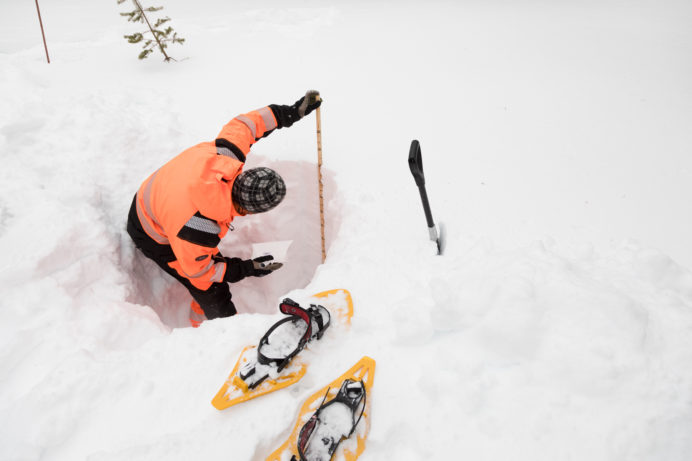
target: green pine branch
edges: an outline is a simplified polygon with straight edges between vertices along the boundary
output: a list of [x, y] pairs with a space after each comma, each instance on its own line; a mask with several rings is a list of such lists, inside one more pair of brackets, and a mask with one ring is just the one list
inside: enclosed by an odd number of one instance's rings
[[[144, 41], [142, 49], [138, 56], [140, 60], [145, 59], [157, 49], [163, 54], [165, 61], [174, 60], [165, 51], [170, 43], [184, 44], [185, 38], [179, 38], [171, 26], [167, 25], [165, 29], [161, 30], [160, 27], [172, 20], [168, 17], [159, 18], [152, 24], [145, 12], [151, 13], [159, 11], [164, 7], [151, 7], [143, 8], [139, 0], [132, 0], [135, 9], [128, 12], [121, 12], [120, 15], [127, 18], [127, 22], [140, 23], [146, 24], [148, 30], [123, 36], [130, 43], [136, 44]], [[151, 39], [144, 40], [145, 34], [151, 34]], [[117, 0], [118, 5], [123, 3], [127, 0]]]

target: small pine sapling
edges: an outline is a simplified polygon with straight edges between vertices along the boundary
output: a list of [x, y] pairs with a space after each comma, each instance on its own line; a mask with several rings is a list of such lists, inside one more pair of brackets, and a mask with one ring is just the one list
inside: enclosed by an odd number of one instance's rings
[[[143, 8], [138, 0], [132, 0], [135, 7], [132, 11], [119, 14], [127, 18], [128, 22], [142, 23], [146, 24], [149, 30], [142, 32], [137, 32], [123, 37], [130, 43], [143, 43], [143, 48], [138, 57], [141, 60], [147, 58], [157, 47], [163, 55], [166, 62], [173, 60], [166, 52], [168, 45], [172, 43], [182, 44], [186, 39], [180, 38], [170, 25], [161, 30], [161, 26], [169, 22], [170, 17], [159, 18], [152, 24], [146, 14], [146, 12], [154, 12], [162, 10], [164, 7], [151, 7]], [[124, 3], [127, 0], [117, 0], [118, 4]], [[145, 34], [151, 34], [151, 38], [147, 35], [145, 39]]]

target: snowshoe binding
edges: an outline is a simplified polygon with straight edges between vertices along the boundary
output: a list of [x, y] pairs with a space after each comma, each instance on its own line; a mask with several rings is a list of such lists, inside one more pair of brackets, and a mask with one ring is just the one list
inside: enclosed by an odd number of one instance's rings
[[295, 356], [313, 339], [320, 339], [330, 324], [330, 313], [325, 307], [317, 305], [311, 305], [309, 309], [305, 309], [287, 297], [280, 305], [280, 311], [289, 316], [274, 324], [261, 339], [256, 354], [256, 363], [248, 362], [239, 371], [234, 381], [240, 388], [254, 389], [268, 377], [273, 369], [277, 373], [282, 372]]
[[311, 304], [307, 310], [287, 297], [280, 305], [280, 309], [287, 317], [274, 324], [261, 339], [258, 346], [249, 346], [244, 349], [228, 380], [212, 401], [213, 405], [220, 410], [291, 385], [301, 379], [307, 370], [307, 365], [294, 359], [310, 341], [321, 338], [331, 323], [331, 315], [329, 310], [321, 305]]
[[331, 460], [339, 444], [353, 434], [364, 412], [366, 400], [366, 392], [363, 382], [347, 379], [343, 383], [336, 397], [325, 404], [329, 389], [321, 405], [301, 429], [297, 440], [298, 458], [294, 455], [290, 461], [326, 461]]
[[266, 459], [266, 461], [322, 461], [337, 460], [354, 461], [364, 452], [366, 440], [370, 425], [370, 402], [369, 395], [374, 382], [375, 362], [371, 357], [363, 357], [360, 361], [334, 381], [313, 394], [303, 403], [293, 429], [287, 440]]

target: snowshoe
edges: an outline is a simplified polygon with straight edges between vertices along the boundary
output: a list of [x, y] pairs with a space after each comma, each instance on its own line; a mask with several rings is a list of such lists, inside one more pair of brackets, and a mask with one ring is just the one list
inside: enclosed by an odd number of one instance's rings
[[338, 454], [347, 461], [355, 461], [365, 449], [365, 441], [369, 428], [370, 405], [367, 398], [374, 381], [375, 360], [364, 356], [355, 366], [324, 388], [312, 395], [303, 405], [292, 433], [284, 444], [267, 458], [267, 461], [280, 461], [284, 460], [299, 461], [325, 461], [336, 459]]
[[319, 304], [311, 304], [308, 309], [304, 309], [297, 303], [287, 298], [280, 304], [280, 311], [288, 316], [272, 326], [261, 339], [258, 346], [249, 346], [244, 349], [228, 379], [212, 401], [213, 406], [220, 410], [288, 386], [300, 380], [307, 370], [307, 364], [295, 358], [311, 340], [320, 339], [332, 322], [332, 312], [338, 324], [349, 323], [353, 312], [353, 307], [350, 295], [347, 290], [332, 290], [312, 296], [319, 299]]

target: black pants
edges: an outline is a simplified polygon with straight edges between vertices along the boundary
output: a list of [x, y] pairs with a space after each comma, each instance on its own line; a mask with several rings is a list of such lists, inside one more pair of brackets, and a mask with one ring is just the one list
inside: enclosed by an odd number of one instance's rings
[[189, 291], [194, 300], [200, 305], [208, 319], [235, 315], [237, 311], [231, 299], [231, 294], [227, 282], [214, 283], [206, 290], [201, 290], [192, 285], [188, 279], [180, 275], [167, 264], [177, 259], [170, 245], [160, 244], [147, 235], [143, 229], [136, 212], [136, 194], [128, 215], [127, 231], [138, 249], [147, 257], [157, 263], [158, 266], [185, 286]]

